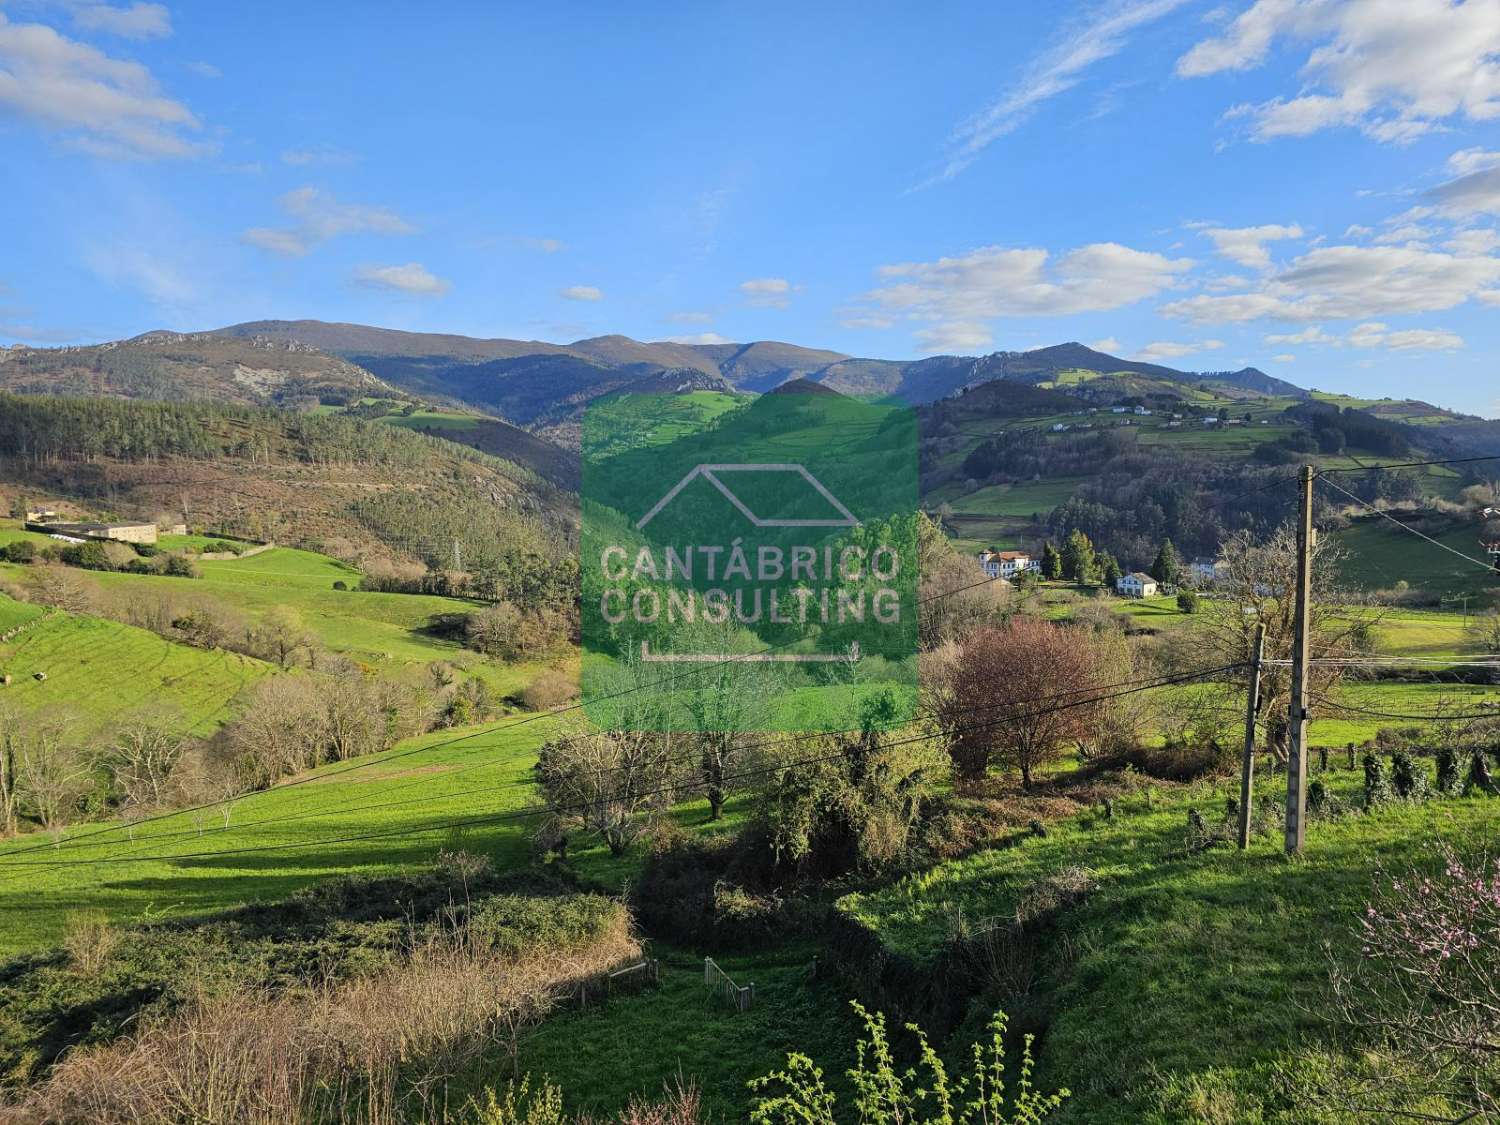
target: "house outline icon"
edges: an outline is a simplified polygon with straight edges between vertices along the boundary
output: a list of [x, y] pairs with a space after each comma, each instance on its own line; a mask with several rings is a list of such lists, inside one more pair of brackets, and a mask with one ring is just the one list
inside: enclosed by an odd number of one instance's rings
[[[804, 466], [798, 463], [703, 463], [696, 466], [672, 487], [634, 526], [641, 530], [657, 515], [692, 481], [700, 477], [708, 481], [756, 527], [857, 527], [860, 523], [844, 504]], [[758, 516], [719, 478], [718, 473], [747, 471], [788, 472], [797, 474], [805, 480], [842, 515], [841, 519], [765, 519]]]

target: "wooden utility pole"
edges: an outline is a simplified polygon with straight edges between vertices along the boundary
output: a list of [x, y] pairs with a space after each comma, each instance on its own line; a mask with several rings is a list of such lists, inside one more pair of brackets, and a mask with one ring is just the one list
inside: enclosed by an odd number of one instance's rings
[[1307, 773], [1308, 673], [1310, 650], [1311, 557], [1313, 542], [1312, 510], [1314, 471], [1311, 465], [1303, 465], [1300, 475], [1300, 515], [1297, 532], [1298, 555], [1291, 695], [1289, 712], [1290, 728], [1285, 838], [1285, 846], [1287, 854], [1300, 854], [1303, 850], [1305, 834]]
[[1246, 724], [1243, 755], [1238, 830], [1238, 845], [1241, 850], [1248, 848], [1250, 836], [1257, 720], [1260, 703], [1260, 692], [1266, 627], [1263, 622], [1257, 625], [1254, 641], [1247, 704]]

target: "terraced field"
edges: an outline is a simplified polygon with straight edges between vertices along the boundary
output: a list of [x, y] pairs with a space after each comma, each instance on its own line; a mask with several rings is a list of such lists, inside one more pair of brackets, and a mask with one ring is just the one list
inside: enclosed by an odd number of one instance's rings
[[233, 653], [201, 650], [170, 642], [149, 631], [98, 618], [48, 611], [0, 597], [0, 631], [27, 622], [9, 642], [0, 644], [0, 668], [13, 679], [0, 699], [24, 713], [58, 711], [79, 717], [87, 728], [101, 729], [118, 722], [122, 716], [151, 705], [162, 704], [181, 714], [195, 734], [208, 734], [229, 717], [235, 696], [273, 670], [269, 664]]

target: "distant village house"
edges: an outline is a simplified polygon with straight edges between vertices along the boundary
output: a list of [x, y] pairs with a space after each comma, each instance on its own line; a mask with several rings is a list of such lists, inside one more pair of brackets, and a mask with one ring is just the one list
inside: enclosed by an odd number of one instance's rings
[[1032, 559], [1029, 553], [1021, 551], [997, 551], [991, 548], [979, 552], [978, 560], [982, 568], [990, 578], [1011, 579], [1022, 571], [1040, 571], [1040, 561]]
[[1120, 577], [1116, 583], [1117, 592], [1124, 596], [1131, 597], [1151, 597], [1157, 594], [1159, 587], [1157, 581], [1148, 574], [1138, 572], [1134, 572]]

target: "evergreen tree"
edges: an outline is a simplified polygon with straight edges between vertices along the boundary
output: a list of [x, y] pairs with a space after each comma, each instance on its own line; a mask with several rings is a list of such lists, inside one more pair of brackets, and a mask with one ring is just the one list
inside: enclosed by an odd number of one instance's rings
[[1165, 539], [1150, 569], [1151, 576], [1164, 585], [1178, 585], [1181, 579], [1183, 568], [1180, 556], [1170, 539]]
[[1046, 579], [1054, 581], [1062, 579], [1064, 570], [1062, 556], [1050, 541], [1044, 545], [1042, 559], [1042, 573]]
[[1106, 552], [1099, 557], [1099, 569], [1104, 585], [1111, 589], [1115, 588], [1117, 582], [1123, 575], [1122, 568], [1112, 554]]
[[1098, 580], [1098, 562], [1093, 544], [1089, 537], [1080, 530], [1075, 529], [1068, 537], [1062, 550], [1062, 560], [1063, 576], [1069, 580], [1081, 584], [1095, 584]]

